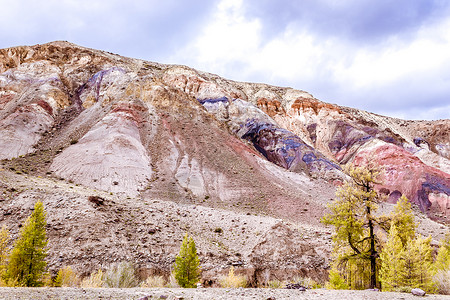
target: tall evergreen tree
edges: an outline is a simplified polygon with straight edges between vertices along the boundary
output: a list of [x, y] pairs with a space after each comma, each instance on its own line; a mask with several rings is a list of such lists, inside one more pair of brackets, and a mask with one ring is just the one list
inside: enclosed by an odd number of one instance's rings
[[380, 254], [381, 265], [380, 272], [380, 279], [381, 285], [383, 290], [387, 291], [391, 291], [404, 285], [403, 279], [405, 275], [406, 270], [404, 256], [404, 247], [398, 231], [396, 225], [392, 225], [389, 232], [388, 239], [382, 250]]
[[3, 225], [1, 230], [0, 231], [0, 286], [4, 285], [4, 278], [7, 265], [7, 261], [9, 249], [8, 250], [9, 236], [9, 231], [6, 225]]
[[411, 203], [403, 194], [394, 206], [394, 210], [390, 217], [391, 226], [395, 226], [397, 230], [397, 234], [401, 241], [403, 246], [407, 245], [408, 240], [414, 239], [416, 235], [416, 228], [417, 226], [414, 220], [414, 215], [411, 207]]
[[194, 240], [186, 234], [184, 238], [178, 255], [176, 258], [174, 266], [175, 278], [181, 287], [190, 288], [195, 287], [195, 284], [200, 280], [200, 275], [199, 260]]
[[38, 201], [34, 206], [34, 210], [30, 217], [28, 217], [20, 231], [19, 237], [16, 241], [10, 255], [7, 274], [7, 278], [11, 281], [15, 282], [19, 285], [24, 286], [40, 286], [43, 284], [42, 279], [47, 264], [45, 260], [47, 256], [46, 218], [46, 213], [42, 202]]
[[433, 259], [431, 243], [431, 236], [425, 239], [420, 236], [416, 237], [416, 225], [410, 203], [406, 197], [402, 196], [398, 201], [394, 208], [393, 212], [389, 218], [390, 222], [390, 227], [388, 239], [382, 250], [380, 255], [381, 263], [380, 278], [383, 290], [394, 290], [401, 287], [407, 287], [412, 288], [416, 287], [421, 288], [428, 292], [433, 292], [435, 289], [435, 284], [432, 279], [433, 272]]
[[433, 268], [434, 278], [437, 284], [437, 287], [440, 293], [446, 294], [450, 294], [450, 233], [446, 233], [448, 234], [440, 241], [440, 245]]
[[436, 285], [432, 278], [433, 272], [432, 268], [433, 258], [432, 254], [433, 250], [431, 246], [431, 236], [425, 239], [419, 236], [416, 239], [408, 241], [404, 250], [402, 259], [405, 261], [405, 275], [403, 278], [403, 285], [413, 288], [417, 287], [429, 292], [434, 292], [436, 288]]
[[446, 234], [445, 238], [440, 241], [440, 245], [434, 266], [434, 270], [435, 272], [442, 271], [450, 271], [450, 233], [449, 233], [447, 234]]
[[[379, 246], [378, 245], [378, 240], [375, 233], [376, 219], [374, 215], [377, 209], [377, 203], [379, 200], [379, 195], [374, 189], [374, 184], [378, 183], [380, 171], [375, 168], [368, 168], [349, 166], [346, 171], [350, 178], [342, 187], [337, 190], [337, 199], [332, 202], [329, 206], [331, 213], [327, 214], [323, 219], [323, 223], [335, 226], [335, 232], [333, 239], [335, 250], [343, 253], [336, 258], [341, 261], [350, 262], [354, 269], [361, 269], [369, 274], [369, 282], [364, 285], [373, 289], [377, 283], [377, 263]], [[346, 271], [352, 271], [347, 267]]]

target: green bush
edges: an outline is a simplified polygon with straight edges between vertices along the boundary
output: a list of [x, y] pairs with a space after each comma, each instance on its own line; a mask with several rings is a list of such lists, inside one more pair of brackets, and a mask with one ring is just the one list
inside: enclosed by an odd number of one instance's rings
[[326, 284], [325, 287], [328, 289], [349, 289], [349, 287], [348, 285], [339, 273], [337, 269], [333, 268], [332, 268], [329, 273], [329, 280]]
[[393, 288], [389, 291], [395, 292], [404, 293], [411, 293], [412, 288], [408, 286], [401, 286]]
[[308, 289], [314, 289], [321, 288], [322, 286], [321, 284], [309, 277], [295, 277], [292, 282], [293, 283], [297, 283], [307, 288]]

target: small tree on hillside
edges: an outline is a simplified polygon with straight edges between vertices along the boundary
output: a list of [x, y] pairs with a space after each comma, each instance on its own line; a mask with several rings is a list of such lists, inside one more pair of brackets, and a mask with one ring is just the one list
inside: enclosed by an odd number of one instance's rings
[[380, 281], [382, 285], [382, 289], [385, 291], [391, 291], [400, 288], [405, 284], [403, 279], [406, 275], [406, 269], [404, 257], [404, 246], [398, 232], [396, 225], [392, 225], [389, 232], [388, 239], [381, 252], [380, 257], [381, 261], [380, 276]]
[[439, 293], [446, 294], [450, 294], [450, 232], [445, 237], [445, 238], [441, 240], [439, 250], [433, 267], [434, 279], [436, 281]]
[[181, 246], [180, 251], [175, 261], [174, 268], [175, 278], [180, 286], [186, 288], [190, 288], [195, 287], [195, 284], [199, 281], [200, 275], [199, 261], [194, 240], [186, 234], [184, 238]]
[[6, 225], [3, 225], [1, 230], [0, 231], [0, 286], [4, 286], [4, 281], [3, 281], [7, 265], [7, 261], [9, 249], [8, 250], [9, 236], [9, 230], [8, 230]]
[[402, 196], [397, 202], [391, 215], [385, 218], [389, 229], [388, 239], [381, 252], [380, 257], [381, 261], [380, 278], [382, 285], [382, 289], [386, 291], [392, 291], [404, 287], [406, 283], [405, 280], [407, 269], [405, 259], [405, 255], [406, 247], [410, 241], [414, 240], [416, 233], [415, 231], [417, 226], [414, 220], [414, 215], [411, 206], [411, 204], [405, 196]]
[[34, 206], [34, 210], [30, 217], [28, 217], [20, 231], [19, 237], [14, 244], [14, 247], [10, 255], [7, 273], [8, 280], [15, 282], [19, 285], [24, 286], [39, 286], [43, 285], [42, 278], [47, 264], [45, 260], [47, 256], [46, 218], [46, 213], [42, 202], [38, 201]]
[[404, 283], [403, 285], [413, 288], [417, 287], [422, 289], [429, 293], [435, 292], [436, 288], [436, 285], [432, 277], [432, 268], [433, 258], [432, 254], [433, 250], [431, 246], [431, 236], [425, 239], [419, 236], [416, 239], [408, 241], [405, 247], [403, 258], [405, 262], [405, 275], [403, 279]]
[[382, 289], [388, 291], [393, 291], [403, 288], [410, 288], [418, 287], [423, 289], [428, 292], [433, 292], [435, 289], [435, 284], [432, 279], [432, 264], [433, 260], [431, 243], [431, 237], [425, 239], [420, 236], [416, 237], [416, 230], [417, 225], [414, 221], [414, 216], [410, 203], [406, 197], [402, 196], [397, 202], [392, 213], [388, 218], [390, 221], [390, 227], [388, 239], [381, 252], [380, 257], [381, 261], [380, 280], [382, 283]]
[[405, 246], [409, 240], [415, 239], [416, 235], [416, 228], [417, 226], [414, 220], [414, 215], [411, 207], [411, 203], [403, 194], [394, 206], [394, 210], [389, 218], [391, 226], [395, 226], [397, 230], [397, 234], [401, 241], [403, 246]]
[[[375, 233], [376, 219], [374, 215], [380, 197], [374, 189], [374, 184], [378, 183], [378, 178], [380, 174], [379, 170], [375, 168], [367, 168], [350, 166], [346, 168], [346, 172], [349, 176], [351, 180], [345, 182], [343, 186], [338, 189], [336, 193], [337, 199], [328, 205], [332, 212], [324, 216], [322, 221], [326, 224], [335, 226], [335, 233], [333, 237], [335, 257], [335, 264], [341, 266], [341, 270], [350, 287], [355, 288], [375, 287], [377, 283], [378, 240]], [[354, 278], [359, 281], [356, 286], [350, 279]]]
[[436, 273], [442, 270], [443, 271], [450, 271], [450, 233], [447, 233], [444, 239], [441, 240], [439, 249], [434, 266], [434, 269], [435, 273]]

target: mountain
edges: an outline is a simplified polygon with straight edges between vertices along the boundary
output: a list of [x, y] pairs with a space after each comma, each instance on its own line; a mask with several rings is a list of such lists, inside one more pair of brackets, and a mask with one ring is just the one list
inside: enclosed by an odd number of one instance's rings
[[346, 178], [341, 167], [348, 163], [363, 165], [374, 163], [384, 168], [384, 177], [377, 189], [387, 197], [382, 209], [389, 210], [403, 193], [417, 206], [418, 218], [423, 220], [422, 232], [432, 232], [436, 240], [446, 228], [450, 214], [450, 120], [426, 121], [408, 121], [386, 117], [359, 110], [321, 102], [305, 91], [254, 83], [237, 82], [180, 65], [167, 65], [129, 58], [64, 42], [53, 42], [48, 44], [0, 49], [0, 201], [0, 222], [8, 225], [16, 235], [21, 221], [28, 215], [36, 199], [42, 199], [47, 209], [51, 272], [69, 264], [85, 275], [95, 269], [120, 260], [134, 261], [143, 273], [168, 273], [185, 232], [193, 235], [199, 249], [204, 277], [212, 283], [230, 265], [238, 266], [252, 278], [254, 284], [275, 276], [279, 278], [298, 274], [320, 279], [327, 275], [331, 231], [319, 222], [336, 189]]

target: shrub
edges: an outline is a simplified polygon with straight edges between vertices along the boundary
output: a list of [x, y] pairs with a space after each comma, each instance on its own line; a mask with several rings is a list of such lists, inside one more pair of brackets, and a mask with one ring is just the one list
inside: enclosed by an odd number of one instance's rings
[[142, 288], [151, 288], [164, 287], [165, 285], [165, 281], [163, 277], [161, 276], [149, 276], [141, 285]]
[[348, 285], [339, 273], [337, 269], [334, 267], [330, 270], [329, 275], [329, 280], [326, 284], [325, 287], [328, 289], [349, 289], [349, 287]]
[[168, 288], [179, 288], [180, 286], [177, 281], [175, 277], [175, 273], [173, 272], [172, 272], [168, 279], [166, 286]]
[[99, 288], [103, 286], [103, 272], [100, 268], [97, 272], [93, 273], [90, 274], [90, 276], [82, 280], [80, 286], [84, 288]]
[[286, 284], [284, 283], [286, 282], [284, 282], [276, 279], [274, 280], [268, 281], [268, 287], [273, 289], [277, 289], [284, 288]]
[[234, 267], [231, 267], [229, 271], [228, 276], [222, 276], [219, 280], [220, 285], [224, 288], [231, 288], [246, 287], [247, 285], [247, 281], [245, 277], [246, 276], [239, 275], [235, 275], [234, 272]]
[[79, 279], [76, 273], [74, 272], [70, 266], [66, 266], [68, 267], [61, 268], [58, 272], [54, 282], [54, 286], [59, 287], [74, 287], [78, 286], [79, 283]]
[[42, 277], [43, 285], [44, 286], [49, 287], [53, 287], [55, 283], [50, 274], [50, 273], [47, 272], [43, 274], [43, 279]]
[[448, 270], [441, 270], [434, 276], [434, 280], [437, 284], [437, 289], [440, 294], [450, 295], [450, 269], [446, 269]]
[[307, 288], [308, 289], [315, 289], [320, 288], [322, 287], [320, 283], [316, 282], [316, 281], [309, 277], [296, 277], [293, 279], [293, 283], [297, 283]]
[[111, 267], [113, 268], [108, 269], [104, 277], [104, 283], [106, 287], [113, 288], [129, 288], [138, 286], [139, 283], [137, 278], [135, 275], [135, 270], [133, 266], [130, 262], [122, 262]]

